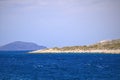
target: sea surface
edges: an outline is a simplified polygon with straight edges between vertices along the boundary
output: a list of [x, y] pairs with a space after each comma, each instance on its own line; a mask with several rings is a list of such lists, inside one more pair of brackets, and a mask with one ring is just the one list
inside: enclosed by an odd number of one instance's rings
[[120, 54], [94, 54], [96, 53], [90, 54], [85, 53], [81, 54], [59, 54], [28, 54], [27, 51], [0, 51], [0, 80], [120, 80]]

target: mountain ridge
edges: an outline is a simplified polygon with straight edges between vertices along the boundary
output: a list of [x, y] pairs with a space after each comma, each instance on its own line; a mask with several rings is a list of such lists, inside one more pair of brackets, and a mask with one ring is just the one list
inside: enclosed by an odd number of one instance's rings
[[45, 49], [47, 47], [43, 46], [40, 46], [32, 42], [28, 42], [18, 41], [14, 41], [16, 42], [12, 42], [2, 46], [0, 46], [0, 51], [19, 51], [32, 50]]

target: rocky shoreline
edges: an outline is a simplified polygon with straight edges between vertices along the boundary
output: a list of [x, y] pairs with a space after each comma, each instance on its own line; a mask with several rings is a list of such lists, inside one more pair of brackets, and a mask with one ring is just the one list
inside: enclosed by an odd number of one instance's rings
[[120, 39], [115, 39], [117, 40], [107, 40], [101, 41], [97, 43], [91, 45], [77, 46], [68, 46], [60, 48], [57, 47], [46, 49], [33, 51], [29, 53], [107, 53], [116, 54], [120, 54]]
[[73, 50], [65, 51], [55, 50], [49, 49], [47, 50], [40, 50], [29, 52], [30, 53], [107, 53], [116, 54], [120, 54], [120, 50]]

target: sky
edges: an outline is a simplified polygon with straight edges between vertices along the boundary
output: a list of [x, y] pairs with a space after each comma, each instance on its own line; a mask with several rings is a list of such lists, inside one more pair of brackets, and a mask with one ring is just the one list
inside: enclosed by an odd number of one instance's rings
[[8, 43], [16, 41], [20, 41], [33, 42], [37, 44], [42, 45], [49, 47], [59, 47], [68, 46], [83, 45], [87, 45], [95, 43], [102, 40], [116, 39], [120, 39], [120, 0], [0, 0], [0, 46]]

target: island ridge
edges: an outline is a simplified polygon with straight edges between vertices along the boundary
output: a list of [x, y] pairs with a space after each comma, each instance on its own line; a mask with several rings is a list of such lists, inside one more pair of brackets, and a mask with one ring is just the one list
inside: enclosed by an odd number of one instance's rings
[[104, 40], [99, 42], [95, 44], [82, 46], [71, 46], [59, 48], [58, 47], [50, 48], [39, 50], [33, 51], [28, 53], [107, 53], [120, 54], [120, 39], [115, 39], [117, 40]]

